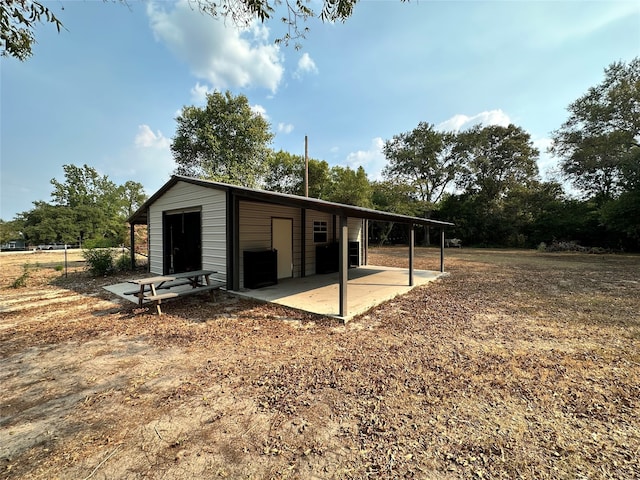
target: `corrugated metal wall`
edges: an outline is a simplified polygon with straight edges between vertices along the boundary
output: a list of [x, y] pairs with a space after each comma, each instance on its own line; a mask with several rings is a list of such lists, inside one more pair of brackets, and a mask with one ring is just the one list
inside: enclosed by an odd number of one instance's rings
[[244, 250], [272, 249], [272, 217], [293, 219], [293, 249], [294, 277], [300, 277], [301, 234], [301, 217], [299, 208], [248, 201], [240, 201], [239, 208], [239, 235], [240, 267], [240, 286], [244, 286]]
[[[181, 210], [201, 208], [202, 246], [202, 268], [219, 271], [222, 279], [226, 274], [227, 257], [226, 244], [226, 192], [182, 182], [178, 182], [153, 203], [149, 209], [149, 219], [150, 273], [163, 274], [163, 212], [177, 213]], [[271, 218], [289, 218], [293, 220], [293, 245], [294, 277], [299, 277], [301, 273], [300, 259], [302, 246], [301, 239], [301, 213], [299, 208], [249, 201], [240, 201], [239, 216], [240, 285], [244, 286], [244, 269], [243, 250], [272, 249]], [[333, 215], [307, 209], [306, 216], [306, 236], [305, 269], [306, 275], [315, 275], [315, 246], [313, 235], [313, 221], [327, 221], [327, 242], [333, 241], [334, 235]], [[363, 237], [362, 220], [357, 218], [348, 218], [349, 241], [360, 241], [360, 259], [362, 259]]]
[[[306, 211], [306, 238], [305, 273], [307, 275], [312, 275], [316, 273], [316, 246], [325, 244], [333, 241], [334, 235], [333, 215], [325, 213], [309, 210]], [[314, 236], [313, 227], [315, 221], [322, 221], [327, 223], [327, 242], [318, 243], [314, 243]]]
[[178, 182], [149, 207], [149, 234], [150, 256], [149, 260], [150, 272], [156, 274], [163, 274], [163, 237], [162, 233], [163, 221], [163, 212], [177, 212], [184, 209], [201, 208], [202, 248], [202, 268], [221, 272], [216, 277], [224, 278], [226, 273], [226, 195], [224, 191], [181, 182]]

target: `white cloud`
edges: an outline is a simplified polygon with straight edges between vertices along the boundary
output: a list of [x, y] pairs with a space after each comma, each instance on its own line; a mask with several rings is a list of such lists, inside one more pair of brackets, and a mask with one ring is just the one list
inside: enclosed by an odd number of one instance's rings
[[214, 92], [213, 90], [206, 85], [202, 85], [198, 81], [195, 86], [191, 90], [191, 96], [194, 103], [204, 104], [206, 101], [206, 95]]
[[252, 105], [250, 108], [253, 112], [261, 116], [266, 120], [270, 120], [266, 110], [262, 105], [256, 104], [257, 105]]
[[286, 124], [281, 122], [281, 123], [278, 124], [278, 132], [289, 134], [294, 130], [294, 126], [291, 124]]
[[497, 125], [505, 127], [512, 123], [508, 115], [504, 113], [500, 108], [496, 110], [484, 111], [473, 116], [469, 116], [462, 114], [457, 114], [445, 121], [437, 125], [435, 128], [441, 131], [452, 131], [456, 132], [467, 129], [476, 125], [481, 125], [486, 126], [493, 125]]
[[[165, 4], [154, 2], [148, 3], [147, 14], [156, 39], [164, 43], [176, 57], [186, 62], [195, 76], [209, 82], [214, 89], [221, 90], [234, 87], [265, 87], [275, 92], [281, 80], [284, 68], [278, 46], [268, 41], [269, 31], [263, 26], [254, 23], [244, 28], [228, 25], [224, 22], [203, 14], [191, 6], [189, 0], [179, 0], [170, 11], [164, 9]], [[201, 92], [202, 86], [199, 91], [196, 85], [196, 93]]]
[[369, 180], [377, 180], [381, 179], [381, 173], [386, 164], [386, 158], [383, 153], [382, 149], [384, 145], [384, 139], [377, 137], [372, 140], [368, 150], [360, 150], [347, 154], [346, 162], [351, 169], [356, 169], [361, 166], [362, 166], [367, 173]]
[[305, 74], [318, 74], [318, 69], [314, 61], [306, 51], [299, 60], [296, 71], [294, 72], [293, 77], [297, 79], [301, 79]]
[[171, 141], [167, 138], [158, 130], [155, 134], [148, 125], [144, 124], [138, 126], [138, 132], [135, 138], [135, 145], [139, 148], [151, 148], [165, 150], [163, 149], [169, 150]]

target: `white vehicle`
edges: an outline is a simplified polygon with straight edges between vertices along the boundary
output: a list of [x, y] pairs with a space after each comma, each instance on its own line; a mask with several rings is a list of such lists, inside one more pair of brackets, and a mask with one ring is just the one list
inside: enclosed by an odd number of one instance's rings
[[42, 244], [37, 247], [38, 250], [56, 250], [65, 249], [67, 245], [63, 244], [58, 244], [54, 243], [52, 244]]

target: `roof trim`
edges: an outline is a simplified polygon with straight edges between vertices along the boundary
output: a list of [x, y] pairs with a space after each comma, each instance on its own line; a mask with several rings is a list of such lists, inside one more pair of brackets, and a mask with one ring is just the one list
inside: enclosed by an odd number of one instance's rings
[[128, 221], [131, 225], [146, 224], [148, 208], [160, 197], [179, 182], [183, 182], [230, 192], [241, 199], [251, 200], [261, 202], [315, 210], [333, 214], [372, 220], [443, 227], [455, 225], [453, 223], [398, 214], [355, 206], [325, 201], [319, 199], [250, 188], [178, 175], [174, 175], [133, 214], [129, 217]]

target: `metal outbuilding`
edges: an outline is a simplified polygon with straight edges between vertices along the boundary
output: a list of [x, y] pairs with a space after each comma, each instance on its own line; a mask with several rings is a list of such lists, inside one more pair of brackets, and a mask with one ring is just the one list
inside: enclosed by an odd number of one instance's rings
[[176, 175], [147, 200], [128, 220], [131, 226], [131, 243], [134, 248], [134, 225], [147, 225], [149, 269], [151, 274], [163, 275], [201, 269], [214, 270], [226, 281], [226, 290], [237, 291], [271, 285], [286, 278], [300, 278], [323, 273], [338, 272], [339, 296], [339, 317], [347, 317], [347, 285], [349, 268], [367, 265], [367, 236], [368, 222], [372, 220], [405, 224], [409, 230], [409, 257], [408, 286], [414, 284], [414, 227], [424, 225], [440, 229], [440, 270], [444, 272], [444, 229], [452, 223], [402, 215], [311, 198], [267, 191]]

